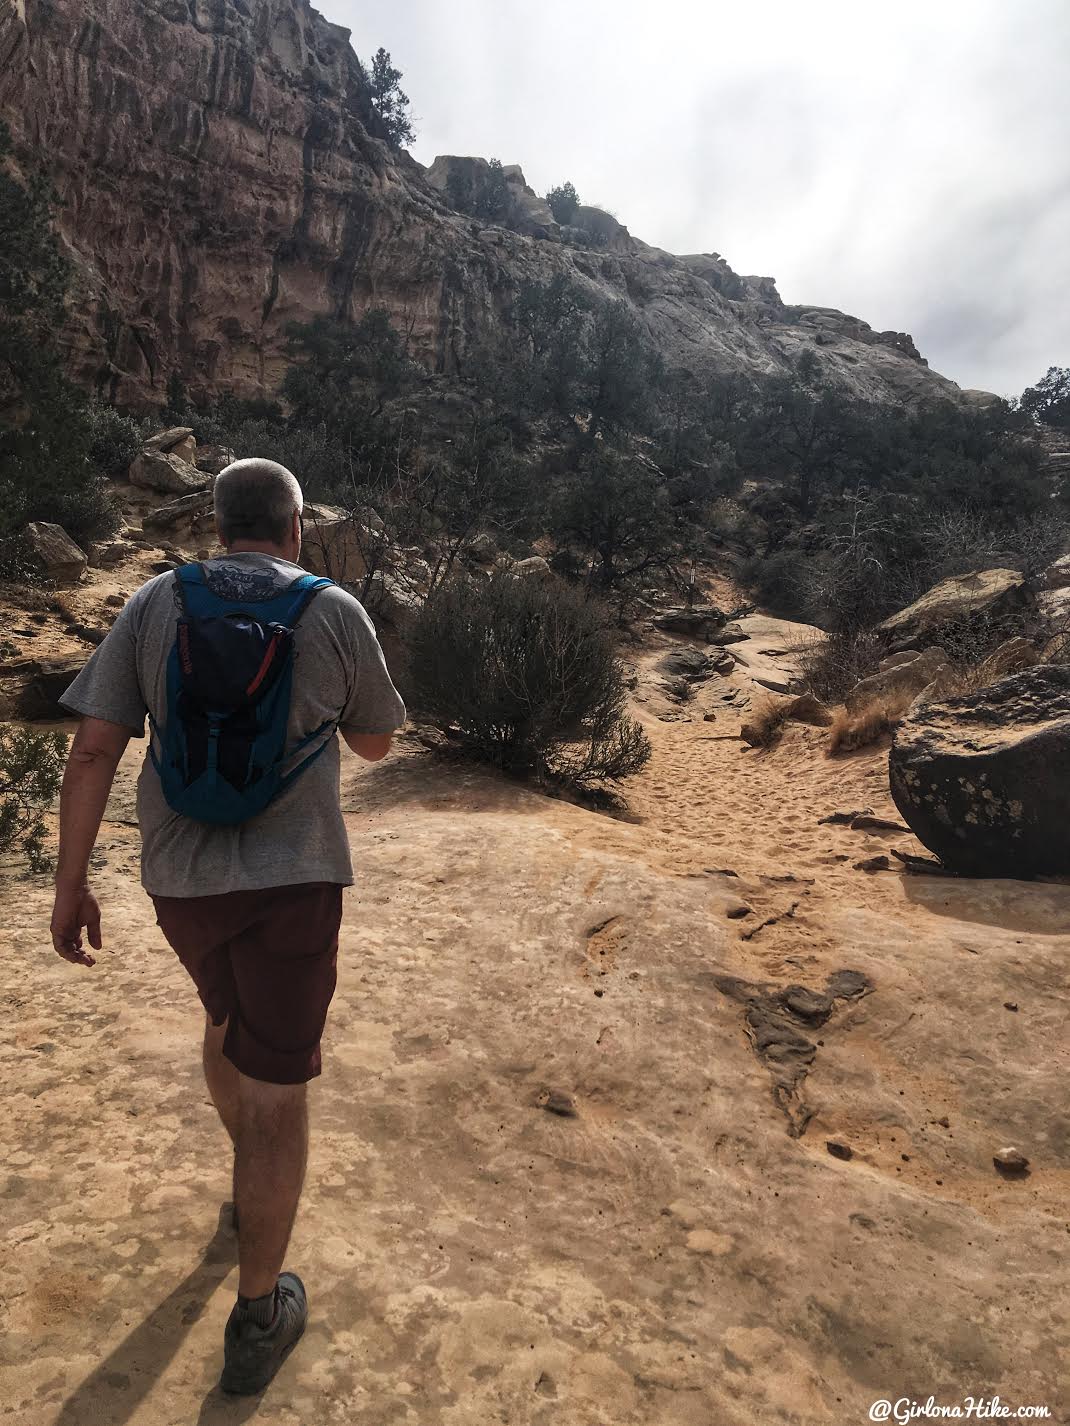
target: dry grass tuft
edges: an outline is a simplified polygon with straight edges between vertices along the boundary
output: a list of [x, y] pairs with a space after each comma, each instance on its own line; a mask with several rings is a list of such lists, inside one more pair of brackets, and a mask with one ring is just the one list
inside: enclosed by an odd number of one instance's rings
[[770, 696], [755, 702], [741, 725], [740, 738], [751, 746], [767, 748], [777, 741], [785, 723], [790, 718], [796, 699], [789, 697]]
[[842, 706], [835, 713], [829, 735], [829, 755], [851, 751], [870, 745], [885, 734], [894, 730], [918, 695], [915, 690], [899, 690], [875, 696], [851, 712]]

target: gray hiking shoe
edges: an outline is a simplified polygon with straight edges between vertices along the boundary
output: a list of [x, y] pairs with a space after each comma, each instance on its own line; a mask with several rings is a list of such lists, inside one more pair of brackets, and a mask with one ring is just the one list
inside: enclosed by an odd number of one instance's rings
[[225, 1330], [224, 1343], [225, 1362], [220, 1384], [223, 1392], [236, 1395], [253, 1395], [265, 1389], [304, 1332], [307, 1320], [307, 1300], [302, 1282], [294, 1273], [283, 1272], [278, 1279], [278, 1303], [274, 1322], [267, 1328], [261, 1328], [251, 1321], [238, 1319], [238, 1307], [233, 1310]]

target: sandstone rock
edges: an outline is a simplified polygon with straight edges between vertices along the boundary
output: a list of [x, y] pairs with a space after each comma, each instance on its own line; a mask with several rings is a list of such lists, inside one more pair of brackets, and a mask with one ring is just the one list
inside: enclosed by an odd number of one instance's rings
[[189, 427], [176, 427], [166, 429], [157, 433], [143, 442], [142, 449], [163, 453], [169, 452], [180, 446], [187, 446], [193, 439], [193, 429]]
[[657, 666], [660, 671], [672, 677], [679, 678], [689, 682], [701, 682], [710, 677], [713, 671], [713, 662], [708, 655], [699, 650], [687, 648], [683, 648], [670, 651], [660, 660]]
[[214, 476], [219, 474], [226, 466], [236, 459], [234, 451], [230, 448], [216, 445], [202, 445], [197, 447], [195, 461], [198, 469]]
[[1019, 619], [1036, 603], [1022, 572], [1010, 569], [998, 568], [976, 573], [952, 577], [935, 586], [907, 608], [885, 620], [877, 629], [896, 646], [931, 643], [934, 636], [949, 625], [973, 621], [983, 622], [990, 628], [1003, 622]]
[[920, 656], [921, 650], [910, 649], [891, 654], [881, 660], [878, 667], [882, 673], [900, 665], [911, 662]]
[[1018, 1148], [1011, 1146], [1006, 1146], [996, 1151], [993, 1156], [993, 1161], [998, 1170], [1006, 1173], [1018, 1175], [1023, 1174], [1028, 1170], [1030, 1162], [1027, 1156]]
[[1070, 553], [1061, 557], [1045, 570], [1041, 576], [1039, 582], [1040, 588], [1047, 590], [1056, 590], [1070, 588]]
[[60, 660], [44, 662], [37, 666], [17, 699], [16, 716], [27, 720], [60, 718], [68, 716], [67, 711], [61, 705], [62, 696], [85, 665], [87, 655], [70, 655]]
[[168, 453], [192, 465], [196, 465], [197, 449], [197, 444], [191, 433], [182, 439], [173, 446]]
[[[363, 69], [343, 32], [299, 0], [207, 4], [172, 0], [134, 6], [95, 0], [91, 18], [107, 41], [86, 46], [83, 0], [53, 0], [48, 6], [0, 6], [0, 104], [12, 126], [17, 150], [44, 162], [61, 192], [55, 220], [92, 281], [73, 294], [70, 361], [75, 376], [91, 387], [107, 350], [111, 399], [143, 405], [160, 400], [160, 374], [185, 367], [200, 388], [256, 397], [275, 387], [284, 368], [287, 324], [330, 313], [359, 316], [363, 294], [386, 306], [426, 368], [448, 374], [469, 359], [475, 346], [504, 335], [504, 295], [525, 280], [548, 282], [559, 271], [580, 283], [596, 302], [622, 300], [642, 318], [668, 365], [681, 367], [707, 354], [721, 369], [749, 374], [789, 371], [804, 348], [850, 393], [886, 402], [917, 397], [964, 399], [955, 386], [925, 369], [900, 334], [879, 334], [857, 319], [825, 310], [821, 326], [838, 338], [830, 349], [813, 347], [814, 331], [781, 301], [771, 278], [742, 278], [717, 253], [677, 258], [641, 242], [600, 209], [582, 208], [574, 231], [593, 246], [563, 247], [551, 215], [513, 166], [504, 171], [515, 208], [508, 228], [474, 221], [447, 208], [444, 181], [383, 141]], [[122, 193], [98, 180], [102, 168], [123, 175]]]
[[798, 687], [801, 675], [801, 662], [806, 649], [825, 637], [823, 632], [813, 626], [759, 614], [753, 614], [738, 620], [738, 627], [747, 637], [746, 644], [734, 644], [728, 651], [736, 664], [754, 684], [770, 691], [785, 694]]
[[87, 567], [87, 556], [59, 525], [43, 521], [30, 523], [25, 529], [24, 538], [33, 558], [47, 577], [61, 583], [71, 583], [79, 580]]
[[724, 647], [731, 644], [747, 641], [750, 637], [740, 626], [738, 622], [733, 622], [728, 624], [715, 635], [709, 642], [719, 647]]
[[146, 448], [133, 461], [128, 472], [130, 483], [138, 487], [177, 495], [183, 495], [206, 490], [211, 484], [211, 477], [176, 455]]
[[872, 873], [891, 869], [890, 859], [884, 854], [878, 854], [868, 858], [862, 859], [853, 864], [854, 869]]
[[209, 492], [185, 495], [145, 514], [143, 518], [143, 528], [149, 532], [160, 532], [174, 529], [183, 525], [189, 526], [192, 533], [192, 525], [194, 518], [213, 514], [213, 499]]
[[691, 608], [673, 608], [656, 615], [652, 621], [655, 628], [663, 631], [681, 634], [703, 639], [709, 643], [726, 622], [726, 616], [723, 611], [712, 605], [704, 605]]
[[896, 806], [917, 837], [951, 870], [978, 876], [1029, 877], [1070, 873], [1070, 831], [1064, 778], [1054, 772], [1070, 763], [1070, 667], [1040, 666], [1010, 676], [981, 691], [914, 709], [898, 727], [890, 754], [890, 787]]
[[533, 556], [519, 561], [510, 566], [510, 573], [519, 578], [532, 578], [540, 580], [546, 580], [553, 577], [553, 572], [547, 560], [540, 556]]
[[374, 533], [363, 527], [346, 511], [338, 507], [323, 505], [306, 505], [303, 513], [304, 525], [301, 560], [304, 567], [313, 573], [326, 576], [342, 584], [359, 586], [367, 576], [368, 568], [365, 556], [369, 548], [369, 540]]
[[498, 549], [496, 541], [487, 533], [479, 533], [470, 540], [464, 547], [463, 552], [466, 559], [483, 564], [492, 564], [498, 556]]
[[[900, 823], [874, 815], [863, 813], [850, 818], [849, 825], [852, 830], [889, 831], [899, 833], [909, 832], [909, 828]], [[820, 819], [826, 822], [837, 820], [834, 818]]]
[[105, 542], [95, 542], [90, 544], [88, 552], [88, 563], [91, 568], [110, 568], [134, 556], [139, 548], [130, 540], [116, 540]]
[[900, 661], [882, 667], [882, 671], [860, 681], [846, 695], [845, 704], [849, 712], [855, 712], [870, 703], [885, 700], [892, 701], [920, 693], [950, 666], [943, 649], [931, 648], [909, 658], [904, 655]]

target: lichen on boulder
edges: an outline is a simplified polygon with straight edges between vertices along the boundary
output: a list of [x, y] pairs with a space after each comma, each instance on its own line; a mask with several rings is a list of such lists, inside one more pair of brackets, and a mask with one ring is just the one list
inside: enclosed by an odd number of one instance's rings
[[901, 814], [919, 839], [952, 870], [968, 875], [1023, 878], [1070, 873], [1070, 820], [1067, 816], [1067, 773], [1070, 768], [1070, 667], [1043, 665], [1010, 675], [980, 692], [916, 706], [896, 731], [889, 762], [891, 794]]

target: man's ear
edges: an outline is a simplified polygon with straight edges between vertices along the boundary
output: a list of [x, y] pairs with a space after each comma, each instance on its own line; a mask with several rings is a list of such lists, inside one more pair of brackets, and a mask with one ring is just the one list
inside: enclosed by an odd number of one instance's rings
[[215, 521], [215, 528], [217, 541], [220, 546], [225, 549], [229, 548], [228, 543], [224, 537], [218, 521]]
[[302, 545], [302, 512], [295, 510], [292, 519], [292, 537], [295, 542], [299, 553]]

